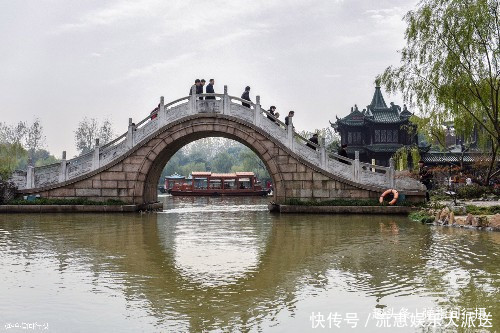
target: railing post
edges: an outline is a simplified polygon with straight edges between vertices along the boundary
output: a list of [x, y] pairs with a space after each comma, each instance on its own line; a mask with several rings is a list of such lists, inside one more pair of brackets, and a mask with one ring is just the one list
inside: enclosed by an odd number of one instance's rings
[[328, 159], [326, 151], [325, 140], [325, 139], [326, 138], [322, 137], [320, 139], [320, 149], [319, 147], [320, 155], [320, 162], [323, 169], [327, 169], [327, 163]]
[[261, 114], [262, 114], [260, 102], [260, 97], [258, 94], [256, 97], [256, 101], [254, 113], [254, 124], [258, 127], [260, 127]]
[[32, 189], [34, 186], [34, 167], [28, 164], [27, 169], [26, 185], [26, 189]]
[[389, 171], [388, 173], [390, 188], [394, 188], [395, 186], [395, 162], [393, 158], [390, 158], [389, 163]]
[[192, 86], [191, 90], [191, 94], [189, 106], [188, 114], [195, 114], [197, 113], [196, 109], [197, 105], [197, 100], [198, 96], [196, 94], [196, 86]]
[[128, 149], [130, 149], [132, 148], [134, 144], [133, 139], [135, 126], [132, 122], [132, 118], [129, 118], [128, 133], [127, 131], [126, 141], [126, 145]]
[[288, 143], [289, 149], [293, 150], [294, 144], [293, 124], [292, 118], [293, 117], [289, 117], [288, 119], [287, 134]]
[[359, 182], [360, 180], [360, 164], [359, 155], [359, 151], [355, 151], [354, 169], [354, 181]]
[[99, 146], [99, 139], [96, 139], [95, 142], [95, 147], [93, 153], [93, 157], [92, 170], [94, 170], [98, 169], [100, 165], [99, 160], [100, 149]]
[[230, 107], [231, 107], [230, 103], [231, 103], [230, 99], [228, 95], [228, 89], [227, 85], [224, 85], [224, 91], [223, 104], [223, 108], [222, 113], [227, 115], [230, 114]]
[[66, 174], [67, 166], [66, 155], [66, 151], [63, 151], [62, 153], [61, 166], [59, 177], [59, 182], [63, 182], [66, 181]]

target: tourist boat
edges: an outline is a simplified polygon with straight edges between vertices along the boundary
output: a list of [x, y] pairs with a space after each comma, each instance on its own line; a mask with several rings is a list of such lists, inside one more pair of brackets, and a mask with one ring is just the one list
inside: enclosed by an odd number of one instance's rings
[[174, 196], [267, 196], [270, 190], [263, 189], [260, 183], [252, 172], [220, 173], [222, 174], [207, 172], [192, 172], [191, 176], [193, 180], [189, 183], [175, 184], [169, 193]]

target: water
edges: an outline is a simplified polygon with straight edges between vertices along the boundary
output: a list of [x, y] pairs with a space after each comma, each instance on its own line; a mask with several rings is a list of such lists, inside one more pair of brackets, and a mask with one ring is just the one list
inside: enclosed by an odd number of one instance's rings
[[[296, 215], [274, 215], [267, 211], [266, 198], [181, 198], [165, 197], [165, 211], [157, 214], [88, 214], [0, 215], [0, 325], [28, 323], [48, 324], [49, 332], [317, 332], [388, 331], [377, 328], [374, 319], [366, 321], [375, 309], [415, 312], [425, 308], [482, 307], [493, 315], [493, 327], [485, 330], [493, 332], [500, 328], [500, 233], [425, 226], [400, 216]], [[347, 313], [355, 313], [359, 321], [355, 330], [342, 321], [340, 328], [328, 328], [327, 314], [338, 312], [344, 319]], [[325, 314], [325, 328], [312, 328], [312, 312]], [[421, 332], [427, 329], [406, 327], [388, 330], [398, 332]], [[23, 331], [19, 328], [8, 331]]]

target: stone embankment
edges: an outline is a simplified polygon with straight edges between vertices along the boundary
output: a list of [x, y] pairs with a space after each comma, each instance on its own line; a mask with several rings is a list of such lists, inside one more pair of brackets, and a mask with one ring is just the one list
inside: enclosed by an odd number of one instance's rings
[[430, 210], [426, 213], [435, 216], [434, 224], [438, 225], [471, 228], [500, 231], [500, 214], [490, 215], [474, 215], [470, 214], [464, 215], [455, 215], [458, 213], [462, 213], [464, 212], [450, 210], [449, 206], [439, 210]]

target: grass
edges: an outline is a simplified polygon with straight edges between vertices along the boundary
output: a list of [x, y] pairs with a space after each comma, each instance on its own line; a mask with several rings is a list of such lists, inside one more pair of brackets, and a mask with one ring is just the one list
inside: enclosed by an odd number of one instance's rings
[[30, 201], [22, 199], [18, 199], [12, 200], [7, 203], [9, 205], [126, 205], [126, 203], [120, 200], [110, 199], [102, 202], [98, 201], [95, 201], [83, 198], [71, 199], [64, 199], [42, 198], [37, 198], [37, 199]]
[[[387, 202], [380, 204], [377, 199], [335, 199], [323, 201], [306, 200], [294, 199], [289, 199], [285, 201], [286, 205], [314, 206], [388, 206]], [[419, 204], [408, 202], [397, 203], [397, 206], [418, 206]]]
[[482, 207], [471, 205], [467, 205], [466, 208], [466, 212], [471, 214], [474, 215], [491, 215], [500, 214], [500, 205], [498, 205], [487, 207]]
[[434, 216], [430, 215], [426, 212], [422, 210], [418, 211], [412, 212], [407, 216], [412, 220], [417, 222], [426, 223], [430, 223], [434, 222], [435, 218]]

